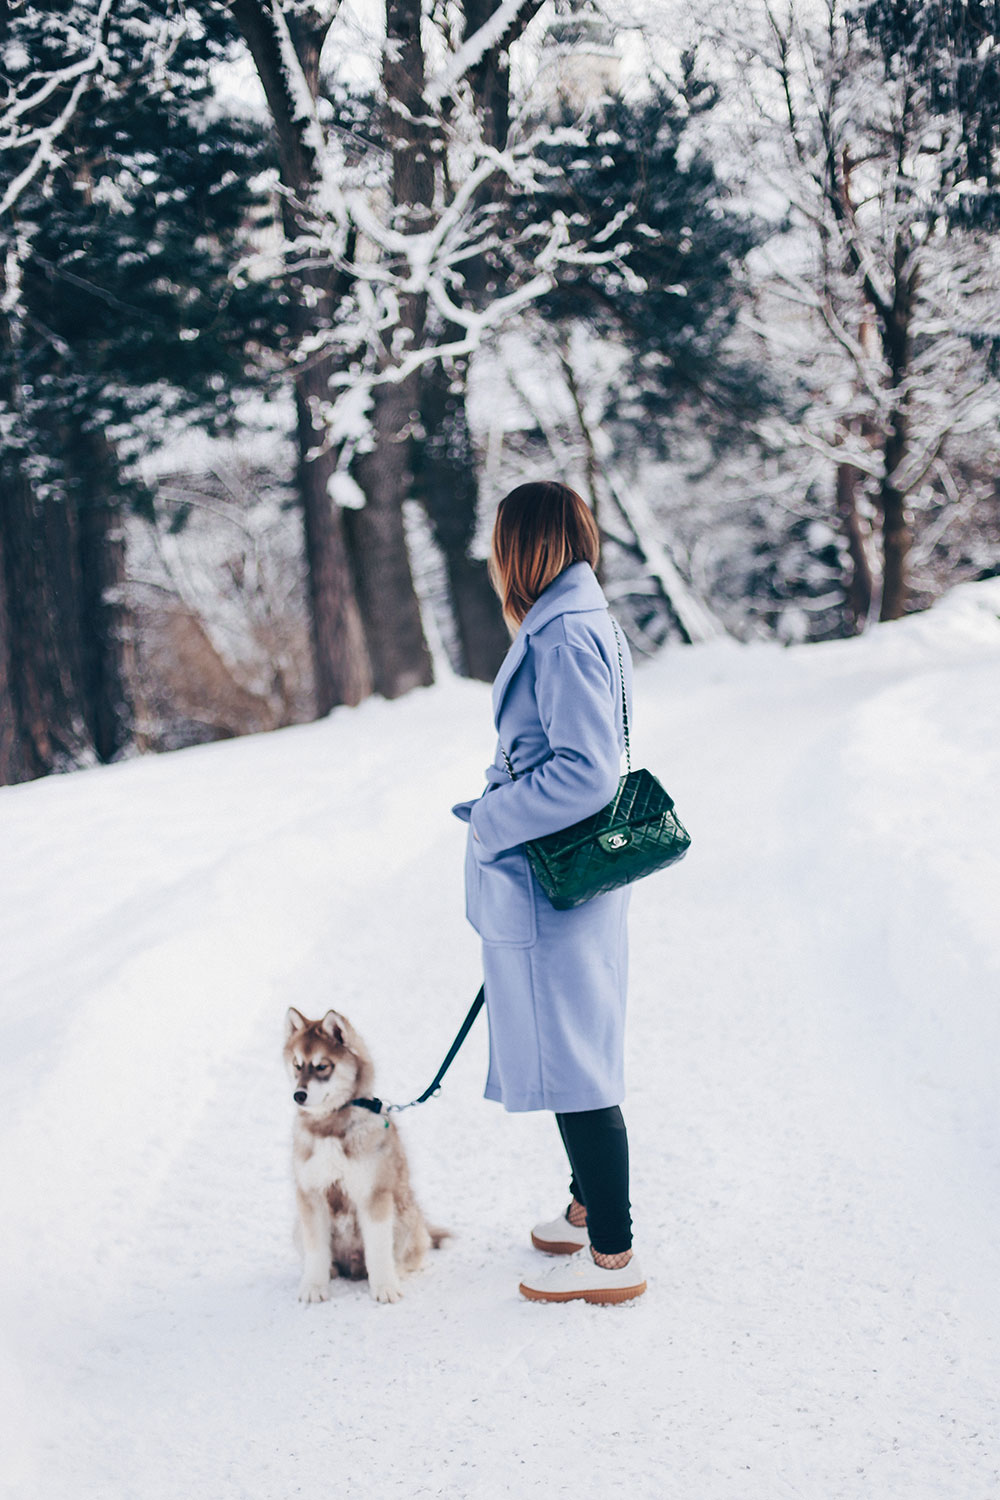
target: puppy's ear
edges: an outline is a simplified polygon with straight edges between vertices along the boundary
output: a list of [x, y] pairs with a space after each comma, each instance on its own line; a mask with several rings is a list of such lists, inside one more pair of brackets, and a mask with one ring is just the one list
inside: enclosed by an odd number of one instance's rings
[[307, 1028], [310, 1023], [297, 1009], [290, 1007], [287, 1013], [287, 1037], [291, 1036], [298, 1031]]
[[350, 1029], [347, 1020], [333, 1009], [326, 1013], [321, 1023], [321, 1029], [335, 1042], [343, 1045], [345, 1038], [345, 1031]]

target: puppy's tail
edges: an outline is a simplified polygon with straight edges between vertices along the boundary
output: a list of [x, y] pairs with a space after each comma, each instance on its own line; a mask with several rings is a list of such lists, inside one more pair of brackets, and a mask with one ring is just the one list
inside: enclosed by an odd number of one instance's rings
[[426, 1227], [431, 1240], [432, 1248], [439, 1249], [443, 1242], [454, 1237], [453, 1231], [428, 1223]]

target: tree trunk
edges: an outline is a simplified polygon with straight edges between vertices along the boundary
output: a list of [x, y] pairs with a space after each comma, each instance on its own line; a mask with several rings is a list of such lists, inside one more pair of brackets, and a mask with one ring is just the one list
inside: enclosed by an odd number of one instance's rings
[[889, 369], [889, 387], [893, 397], [892, 415], [884, 447], [883, 471], [879, 499], [882, 518], [883, 584], [879, 619], [885, 621], [900, 618], [906, 611], [908, 588], [907, 559], [911, 543], [906, 507], [907, 495], [899, 486], [899, 472], [909, 446], [909, 425], [905, 381], [908, 374], [911, 348], [910, 325], [919, 272], [915, 263], [907, 269], [909, 258], [907, 244], [899, 236], [894, 251], [894, 300], [882, 330], [884, 353]]
[[6, 504], [0, 501], [0, 785], [10, 785], [32, 779], [43, 773], [33, 754], [33, 745], [24, 730], [18, 697], [13, 647], [14, 643], [7, 585], [8, 577], [5, 542], [8, 516]]
[[351, 560], [344, 513], [329, 496], [328, 484], [336, 465], [336, 452], [330, 451], [310, 456], [322, 443], [323, 431], [313, 424], [312, 402], [328, 398], [328, 366], [326, 362], [296, 373], [295, 386], [298, 444], [297, 484], [303, 516], [314, 668], [314, 686], [317, 716], [323, 716], [338, 704], [356, 705], [372, 692], [373, 682], [367, 642]]
[[75, 502], [78, 524], [80, 591], [79, 602], [84, 696], [91, 736], [99, 759], [106, 763], [132, 743], [134, 727], [132, 688], [134, 680], [134, 625], [125, 592], [125, 531], [115, 496], [116, 460], [102, 431], [72, 432], [66, 461], [75, 469]]
[[[353, 564], [372, 663], [374, 689], [390, 699], [433, 680], [432, 658], [426, 643], [410, 567], [403, 521], [403, 505], [413, 492], [412, 432], [419, 415], [420, 378], [416, 372], [401, 381], [378, 384], [373, 391], [373, 449], [355, 462], [355, 476], [367, 499], [363, 508], [350, 513], [347, 522]], [[427, 223], [434, 190], [433, 148], [425, 122], [424, 81], [420, 0], [386, 0], [387, 37], [381, 78], [386, 102], [382, 111], [382, 133], [392, 142], [393, 200], [401, 228], [417, 232]], [[411, 293], [400, 293], [398, 326], [391, 331], [390, 339], [407, 332], [406, 350], [419, 346], [424, 330], [425, 298]], [[391, 364], [393, 353], [384, 351], [384, 366]]]
[[[28, 780], [80, 764], [94, 756], [81, 694], [81, 656], [78, 609], [79, 571], [75, 518], [64, 494], [54, 490], [36, 497], [24, 460], [31, 446], [42, 440], [24, 410], [24, 390], [20, 366], [20, 330], [16, 288], [8, 288], [0, 261], [0, 291], [10, 300], [0, 321], [0, 378], [12, 436], [0, 475], [0, 566], [0, 683], [3, 687], [2, 724], [0, 731], [0, 781]], [[46, 440], [58, 446], [56, 433]]]
[[49, 434], [50, 443], [66, 456], [67, 488], [38, 497], [23, 470], [11, 473], [3, 488], [0, 528], [3, 536], [0, 587], [0, 698], [4, 703], [0, 733], [0, 782], [30, 779], [98, 758], [107, 761], [132, 741], [131, 630], [123, 592], [125, 571], [124, 542], [115, 505], [105, 437], [61, 425]]
[[911, 537], [905, 507], [905, 497], [892, 486], [887, 486], [882, 495], [884, 572], [880, 620], [885, 621], [901, 618], [905, 614], [908, 595], [908, 578], [907, 559], [911, 544]]
[[475, 532], [478, 510], [477, 466], [466, 411], [467, 359], [449, 370], [438, 360], [424, 370], [421, 395], [421, 417], [424, 436], [415, 449], [415, 490], [428, 515], [435, 540], [444, 557], [460, 658], [454, 665], [459, 673], [484, 681], [492, 681], [510, 643], [497, 595], [490, 584], [485, 560], [470, 557], [469, 548]]
[[874, 594], [874, 582], [857, 506], [857, 489], [862, 475], [855, 466], [845, 462], [838, 465], [836, 472], [836, 487], [837, 509], [846, 539], [852, 568], [847, 587], [847, 606], [851, 627], [855, 632], [864, 627], [870, 618]]
[[25, 478], [4, 485], [2, 520], [10, 660], [13, 679], [14, 722], [21, 747], [15, 758], [29, 779], [57, 771], [64, 771], [93, 759], [93, 748], [80, 686], [83, 674], [78, 612], [79, 580], [75, 518], [62, 497], [36, 498]]
[[[328, 484], [337, 464], [336, 450], [323, 451], [325, 434], [319, 414], [330, 395], [328, 383], [333, 361], [324, 359], [294, 367], [298, 457], [297, 480], [302, 509], [308, 574], [317, 715], [323, 716], [339, 703], [356, 704], [372, 690], [372, 675], [341, 511], [329, 494]], [[300, 204], [309, 204], [321, 175], [305, 121], [298, 110], [285, 68], [272, 14], [260, 0], [234, 0], [232, 10], [250, 49], [267, 98], [274, 126], [282, 183]], [[322, 268], [305, 267], [289, 278], [291, 334], [298, 346], [308, 336], [332, 324], [342, 284], [339, 277]], [[288, 12], [287, 19], [305, 82], [315, 99], [318, 87], [320, 50], [331, 20]], [[286, 238], [293, 240], [301, 227], [294, 202], [283, 199], [282, 212]]]
[[898, 408], [893, 416], [884, 451], [884, 469], [879, 500], [882, 519], [883, 582], [879, 619], [883, 621], [901, 618], [906, 611], [908, 589], [907, 562], [911, 539], [906, 510], [906, 496], [894, 481], [893, 476], [906, 452], [908, 444], [908, 422], [904, 411]]
[[352, 562], [372, 662], [374, 691], [392, 699], [433, 680], [432, 660], [423, 633], [419, 604], [414, 589], [404, 528], [402, 504], [412, 488], [409, 454], [413, 391], [411, 382], [378, 386], [373, 416], [373, 449], [356, 462], [357, 479], [367, 498], [364, 508], [345, 512]]

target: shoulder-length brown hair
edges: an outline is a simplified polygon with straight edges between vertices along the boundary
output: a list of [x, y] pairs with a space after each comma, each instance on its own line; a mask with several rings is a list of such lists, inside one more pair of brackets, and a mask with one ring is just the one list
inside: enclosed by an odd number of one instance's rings
[[511, 629], [515, 631], [544, 589], [571, 563], [584, 560], [596, 569], [599, 555], [599, 533], [592, 513], [582, 498], [569, 487], [554, 480], [521, 484], [501, 499], [494, 524], [489, 568], [491, 581], [501, 601], [504, 617]]

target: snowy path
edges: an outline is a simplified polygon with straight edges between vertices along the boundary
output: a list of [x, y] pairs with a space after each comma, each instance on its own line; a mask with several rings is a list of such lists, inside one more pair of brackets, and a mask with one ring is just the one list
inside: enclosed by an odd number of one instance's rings
[[477, 946], [460, 913], [462, 828], [446, 815], [450, 801], [478, 790], [490, 746], [487, 690], [458, 682], [295, 730], [0, 792], [4, 1257], [0, 1390], [7, 1491], [21, 1500], [281, 1500], [301, 1493], [490, 1500], [495, 1496], [709, 1500], [986, 1500], [1000, 1485], [1000, 1151], [996, 1131], [1000, 1060], [1000, 629], [997, 585], [982, 585], [864, 641], [788, 651], [718, 646], [671, 654], [638, 676], [636, 750], [673, 791], [697, 841], [686, 864], [637, 888], [633, 900], [629, 1118], [638, 1240], [651, 1282], [648, 1297], [626, 1309], [540, 1308], [516, 1297], [529, 1224], [564, 1201], [565, 1173], [548, 1116], [509, 1117], [481, 1099], [486, 1037], [481, 1022], [436, 1102], [404, 1118], [404, 1132], [424, 1207], [457, 1233], [393, 1308], [373, 1305], [364, 1286], [341, 1284], [327, 1306], [297, 1305], [287, 1151], [291, 1104], [278, 1061], [285, 1005], [344, 1008], [370, 1041], [386, 1097], [408, 1097], [429, 1079], [478, 982]]

